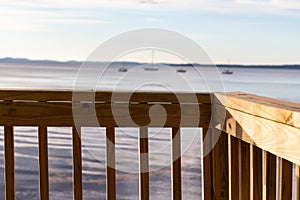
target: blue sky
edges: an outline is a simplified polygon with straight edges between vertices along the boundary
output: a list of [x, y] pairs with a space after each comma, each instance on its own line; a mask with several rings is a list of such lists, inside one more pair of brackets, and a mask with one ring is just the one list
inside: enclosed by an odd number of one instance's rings
[[0, 57], [23, 57], [33, 59], [76, 60], [85, 60], [96, 47], [111, 37], [120, 33], [140, 28], [162, 28], [172, 30], [186, 35], [203, 47], [215, 63], [227, 63], [229, 58], [231, 63], [252, 64], [300, 64], [300, 0], [187, 0], [183, 1], [177, 0], [72, 0], [65, 1], [54, 0], [0, 0]]

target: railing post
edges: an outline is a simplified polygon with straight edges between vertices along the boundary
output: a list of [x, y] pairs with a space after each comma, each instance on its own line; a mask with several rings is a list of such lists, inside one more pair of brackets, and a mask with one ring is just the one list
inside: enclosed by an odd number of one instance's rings
[[[203, 150], [202, 148], [203, 155], [204, 157], [203, 158], [202, 181], [202, 200], [208, 200], [212, 199], [212, 161], [211, 142], [211, 129], [207, 128], [202, 128], [202, 138]], [[206, 155], [203, 154], [205, 153]]]
[[253, 165], [252, 164], [253, 169], [253, 176], [252, 174], [253, 182], [253, 198], [254, 200], [258, 199], [262, 199], [263, 189], [263, 176], [262, 165], [263, 167], [262, 160], [262, 150], [259, 148], [253, 145], [253, 157], [252, 159]]
[[268, 152], [264, 151], [263, 152], [263, 166], [264, 164], [263, 171], [263, 182], [264, 186], [263, 195], [263, 200], [275, 200], [276, 198], [276, 156]]
[[115, 200], [116, 198], [116, 179], [115, 160], [115, 128], [113, 127], [106, 127], [106, 175], [107, 173], [106, 181], [107, 199], [111, 200]]
[[39, 165], [40, 185], [40, 199], [43, 200], [48, 200], [49, 198], [49, 184], [48, 165], [48, 144], [47, 127], [43, 126], [39, 126], [38, 132], [39, 144]]
[[14, 136], [13, 127], [11, 126], [5, 126], [4, 129], [4, 138], [5, 158], [5, 180], [6, 196], [6, 200], [14, 200], [16, 199], [15, 188], [15, 173], [14, 154]]
[[182, 196], [181, 177], [181, 145], [180, 128], [172, 128], [172, 163], [173, 161], [172, 170], [173, 176], [172, 174], [173, 185], [172, 189], [173, 191], [173, 200], [181, 200]]
[[[228, 138], [227, 133], [223, 132], [222, 131], [212, 151], [213, 165], [213, 199], [228, 199], [229, 197], [229, 190], [228, 183], [229, 185], [228, 172]], [[212, 133], [215, 134], [212, 136], [217, 136], [216, 133]], [[215, 131], [217, 130], [212, 130]]]
[[278, 188], [278, 198], [279, 200], [292, 199], [292, 176], [293, 172], [292, 171], [292, 163], [284, 159], [280, 158], [279, 159], [279, 169]]
[[241, 162], [241, 147], [240, 140], [233, 136], [230, 136], [229, 134], [230, 140], [230, 167], [229, 172], [230, 170], [229, 185], [230, 189], [229, 193], [230, 193], [229, 199], [233, 200], [237, 200], [241, 199], [241, 174], [241, 168], [240, 170]]
[[148, 200], [149, 198], [149, 164], [148, 145], [148, 128], [146, 127], [142, 127], [143, 128], [140, 128], [139, 139], [139, 143], [140, 163], [140, 196], [141, 200]]
[[296, 165], [295, 163], [295, 199], [298, 200], [300, 199], [300, 169], [299, 165]]
[[76, 127], [73, 127], [72, 135], [73, 141], [73, 180], [74, 200], [81, 200], [82, 198], [82, 160], [81, 141], [81, 130], [79, 130], [77, 131]]

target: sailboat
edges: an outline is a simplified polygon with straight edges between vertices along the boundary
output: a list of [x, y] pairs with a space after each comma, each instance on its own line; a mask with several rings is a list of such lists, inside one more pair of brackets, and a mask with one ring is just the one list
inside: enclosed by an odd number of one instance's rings
[[185, 73], [187, 71], [185, 69], [182, 68], [175, 70], [179, 73]]
[[117, 70], [120, 72], [127, 72], [128, 71], [126, 67], [124, 67], [124, 63], [122, 63], [122, 67]]
[[[225, 70], [221, 73], [224, 74], [230, 75], [233, 74], [233, 70], [232, 72], [229, 68]], [[228, 66], [230, 66], [230, 59], [228, 59]]]
[[229, 71], [231, 70], [229, 68], [225, 70], [221, 73], [224, 74], [233, 74], [233, 71]]
[[152, 55], [151, 66], [148, 66], [144, 67], [144, 70], [147, 71], [157, 71], [160, 69], [157, 67], [153, 66], [153, 60], [154, 54], [154, 50], [152, 50]]

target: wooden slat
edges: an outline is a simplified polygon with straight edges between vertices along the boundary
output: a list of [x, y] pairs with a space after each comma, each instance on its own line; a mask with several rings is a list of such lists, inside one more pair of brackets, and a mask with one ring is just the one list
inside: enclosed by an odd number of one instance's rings
[[[178, 98], [181, 103], [188, 102], [194, 102], [195, 98], [200, 103], [209, 103], [211, 102], [209, 93], [200, 93], [182, 92], [170, 93], [172, 92], [148, 91], [134, 91], [136, 92], [128, 91], [90, 91], [76, 91], [74, 95], [73, 90], [26, 90], [0, 89], [0, 100], [21, 100], [44, 101], [69, 101], [76, 100], [85, 101], [106, 102], [112, 102], [112, 100], [116, 100], [117, 102], [121, 102], [128, 101], [128, 97], [130, 97], [130, 102], [165, 102], [178, 103]], [[115, 96], [112, 98], [112, 94]]]
[[230, 172], [231, 176], [229, 177], [230, 181], [229, 186], [230, 186], [230, 190], [229, 199], [234, 200], [239, 200], [241, 197], [241, 172], [240, 166], [241, 164], [241, 145], [240, 140], [232, 136], [228, 136], [230, 137], [230, 153], [231, 151], [230, 160]]
[[[248, 143], [255, 145], [262, 149], [296, 164], [300, 164], [300, 152], [299, 148], [300, 140], [300, 129], [281, 123], [245, 113], [241, 111], [235, 110], [230, 108], [226, 108], [229, 116], [235, 119], [238, 124], [242, 127], [242, 132], [238, 133], [230, 132], [229, 133]], [[223, 111], [224, 107], [215, 104], [214, 108], [215, 112], [214, 111], [215, 119], [216, 123], [222, 123], [222, 119], [221, 112]]]
[[242, 193], [241, 198], [244, 200], [250, 200], [250, 146], [248, 143], [242, 142], [241, 143], [241, 173], [242, 181], [241, 186], [242, 184], [242, 190], [241, 188]]
[[172, 186], [173, 194], [173, 200], [180, 200], [182, 197], [181, 177], [181, 145], [180, 128], [172, 128], [171, 133], [172, 131], [172, 159], [173, 163], [172, 168], [172, 178], [173, 182]]
[[[77, 126], [84, 126], [88, 127], [101, 125], [102, 127], [114, 126], [133, 127], [150, 125], [154, 127], [160, 127], [164, 125], [166, 127], [178, 126], [185, 127], [208, 127], [210, 122], [211, 114], [211, 105], [202, 104], [198, 106], [189, 104], [171, 104], [163, 105], [162, 112], [155, 112], [151, 114], [152, 121], [149, 116], [149, 109], [154, 105], [146, 104], [132, 104], [128, 109], [128, 104], [95, 104], [95, 108], [99, 123], [96, 123], [95, 115], [93, 113], [93, 104], [77, 104], [72, 108], [72, 103], [44, 102], [0, 102], [0, 125], [23, 126], [35, 126], [74, 126], [74, 113], [76, 120]], [[168, 116], [166, 120], [162, 114], [164, 108]], [[112, 113], [112, 108], [118, 112]], [[129, 112], [132, 120], [127, 116]], [[198, 112], [194, 111], [199, 108]], [[135, 123], [131, 123], [133, 119]]]
[[226, 133], [222, 132], [219, 137], [217, 142], [214, 147], [212, 152], [213, 164], [213, 199], [228, 199], [229, 197], [229, 190], [228, 183], [229, 185], [228, 172], [228, 137]]
[[204, 200], [208, 200], [212, 199], [212, 161], [211, 142], [211, 138], [212, 134], [211, 133], [211, 129], [206, 128], [202, 128], [203, 140], [203, 158], [202, 181], [202, 193], [203, 191], [202, 198]]
[[226, 96], [222, 94], [216, 94], [216, 98], [215, 102], [218, 104], [223, 105], [229, 108], [242, 111], [246, 113], [281, 123], [287, 124], [292, 126], [300, 128], [300, 104], [264, 97], [259, 96], [251, 94], [239, 93], [227, 93]]
[[40, 185], [40, 199], [43, 200], [48, 200], [49, 198], [49, 183], [48, 164], [48, 144], [47, 127], [43, 126], [40, 126], [38, 130], [39, 146], [39, 165]]
[[73, 141], [73, 184], [74, 196], [74, 200], [81, 200], [83, 196], [82, 195], [82, 160], [81, 141], [81, 130], [77, 130], [76, 127], [73, 127], [72, 135]]
[[264, 154], [264, 177], [265, 175], [264, 182], [264, 188], [263, 199], [266, 200], [275, 200], [276, 198], [276, 156], [270, 153], [266, 152]]
[[107, 199], [111, 200], [115, 200], [116, 198], [116, 174], [115, 155], [115, 131], [114, 127], [107, 127], [106, 130], [106, 175], [106, 185]]
[[140, 199], [143, 200], [148, 200], [149, 198], [149, 164], [148, 145], [148, 129], [147, 127], [144, 127], [140, 128], [139, 140], [140, 158]]
[[262, 193], [263, 195], [263, 178], [262, 180], [263, 175], [262, 150], [259, 148], [255, 146], [253, 146], [253, 166], [253, 177], [252, 175], [253, 181], [253, 199], [255, 200], [259, 199], [258, 200], [263, 198]]
[[295, 165], [295, 200], [300, 200], [300, 167], [297, 165]]
[[14, 200], [16, 199], [15, 186], [15, 173], [14, 154], [14, 138], [13, 127], [9, 126], [5, 126], [4, 129], [4, 135], [5, 161], [5, 182], [6, 196], [6, 200]]
[[280, 168], [279, 173], [280, 173], [278, 183], [279, 184], [278, 189], [278, 198], [279, 200], [292, 199], [292, 184], [293, 180], [292, 175], [293, 174], [292, 170], [292, 163], [281, 158], [279, 158], [279, 164]]

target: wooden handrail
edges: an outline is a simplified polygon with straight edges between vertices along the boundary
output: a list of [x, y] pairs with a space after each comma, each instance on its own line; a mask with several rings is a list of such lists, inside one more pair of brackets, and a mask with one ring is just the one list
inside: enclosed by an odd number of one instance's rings
[[[149, 178], [148, 133], [148, 127], [162, 126], [171, 128], [172, 150], [172, 189], [173, 199], [182, 199], [180, 136], [180, 127], [201, 127], [203, 136], [209, 138], [205, 148], [211, 147], [212, 151], [203, 159], [203, 199], [275, 199], [277, 190], [279, 199], [291, 199], [293, 194], [298, 199], [300, 195], [300, 147], [300, 104], [294, 103], [243, 93], [195, 93], [183, 92], [174, 94], [170, 92], [139, 91], [132, 93], [128, 91], [81, 91], [57, 90], [53, 91], [43, 90], [5, 90], [0, 90], [0, 126], [4, 126], [6, 199], [15, 199], [14, 142], [13, 126], [39, 126], [39, 159], [40, 181], [40, 199], [49, 199], [49, 191], [47, 127], [54, 126], [68, 126], [73, 127], [73, 177], [74, 199], [82, 199], [82, 166], [80, 128], [94, 126], [90, 121], [94, 116], [89, 111], [94, 108], [99, 125], [106, 128], [107, 146], [107, 198], [116, 200], [115, 139], [115, 127], [139, 127], [140, 157], [140, 199], [150, 199]], [[159, 120], [151, 120], [149, 114], [150, 107], [161, 105], [167, 114], [165, 123], [161, 125]], [[81, 109], [77, 117], [85, 119], [79, 124], [74, 122], [73, 114], [76, 109]], [[123, 113], [129, 109], [130, 117], [134, 123], [128, 121]], [[159, 114], [153, 114], [152, 119], [160, 118]], [[292, 173], [294, 164], [296, 173]], [[113, 113], [112, 108], [118, 111]], [[200, 112], [200, 116], [195, 115]]]

